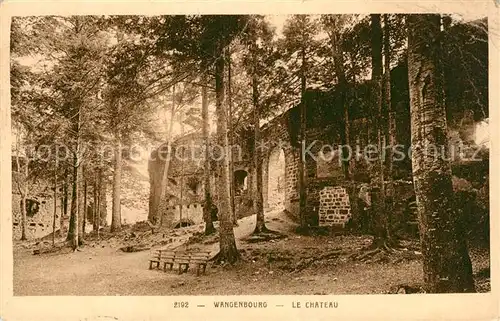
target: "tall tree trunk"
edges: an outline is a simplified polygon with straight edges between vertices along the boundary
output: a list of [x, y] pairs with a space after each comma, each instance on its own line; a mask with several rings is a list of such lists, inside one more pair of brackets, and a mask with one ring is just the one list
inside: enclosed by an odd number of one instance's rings
[[80, 228], [81, 224], [80, 220], [81, 214], [80, 210], [81, 196], [81, 185], [79, 181], [81, 178], [81, 169], [79, 165], [76, 169], [75, 194], [74, 198], [75, 202], [74, 228], [73, 236], [72, 241], [73, 249], [75, 249], [82, 244], [82, 240], [80, 234]]
[[231, 70], [231, 66], [232, 64], [230, 48], [228, 47], [226, 50], [227, 61], [228, 65], [228, 73], [227, 71], [228, 78], [227, 85], [228, 107], [228, 140], [230, 148], [229, 151], [230, 180], [230, 187], [231, 197], [230, 201], [233, 215], [232, 220], [234, 225], [237, 225], [237, 219], [235, 209], [235, 201], [234, 166], [234, 160], [232, 151], [232, 147], [234, 142], [233, 124], [233, 112], [232, 93]]
[[373, 133], [371, 141], [377, 146], [377, 155], [371, 170], [372, 176], [371, 175], [372, 204], [373, 208], [372, 213], [373, 221], [374, 245], [379, 245], [385, 243], [388, 237], [387, 232], [387, 220], [385, 208], [384, 164], [382, 154], [383, 127], [382, 98], [382, 73], [383, 69], [382, 62], [382, 36], [381, 19], [380, 14], [371, 14], [371, 22], [372, 70], [372, 100], [373, 104], [372, 113], [372, 119]]
[[[116, 112], [114, 122], [114, 157], [113, 185], [112, 196], [112, 213], [110, 230], [112, 233], [121, 230], [121, 187], [122, 165], [122, 141], [121, 124], [119, 120], [121, 112], [121, 102], [118, 98], [116, 102]], [[123, 42], [124, 35], [122, 31], [118, 30], [116, 37], [119, 44]]]
[[[342, 50], [340, 46], [339, 33], [335, 18], [332, 19], [332, 29], [330, 33], [330, 40], [332, 47], [335, 72], [338, 80], [339, 98], [340, 104], [343, 111], [343, 115], [341, 135], [341, 144], [345, 146], [350, 146], [350, 130], [349, 109], [346, 103], [347, 87], [347, 81], [344, 68], [344, 62]], [[348, 156], [348, 147], [342, 148], [343, 168], [346, 179], [350, 179], [352, 174], [350, 164], [350, 160]]]
[[87, 182], [86, 178], [84, 178], [83, 187], [83, 205], [84, 209], [83, 222], [83, 227], [82, 229], [84, 234], [85, 236], [87, 217], [87, 212], [88, 214], [87, 207]]
[[[96, 216], [97, 223], [96, 221], [97, 227], [97, 237], [99, 240], [99, 237], [100, 227], [106, 225], [105, 223], [107, 220], [106, 191], [105, 182], [103, 182], [102, 175], [102, 170], [100, 167], [97, 172], [97, 186], [98, 190], [97, 195], [98, 195], [97, 218]], [[104, 211], [104, 216], [103, 214]]]
[[16, 162], [17, 170], [19, 174], [19, 179], [18, 184], [21, 196], [20, 208], [21, 212], [21, 240], [26, 240], [27, 221], [26, 212], [26, 203], [28, 191], [28, 173], [29, 175], [28, 161], [29, 159], [26, 154], [26, 162], [24, 172], [24, 176], [21, 175], [21, 170], [19, 156], [20, 150], [20, 146], [19, 142], [20, 138], [20, 134], [16, 139]]
[[25, 241], [23, 240], [27, 240], [26, 234], [27, 226], [26, 207], [27, 198], [24, 193], [21, 196], [21, 236], [20, 240]]
[[97, 232], [99, 225], [100, 221], [99, 216], [99, 197], [98, 178], [94, 176], [93, 187], [93, 201], [94, 205], [93, 208], [93, 216], [92, 221], [93, 227], [93, 231]]
[[63, 233], [63, 219], [64, 207], [63, 203], [64, 201], [64, 197], [60, 197], [60, 215], [59, 220], [60, 226], [58, 234], [59, 237], [62, 237]]
[[306, 173], [306, 160], [304, 150], [305, 145], [306, 147], [306, 103], [305, 99], [306, 85], [306, 59], [305, 48], [302, 46], [301, 55], [302, 64], [301, 67], [301, 92], [300, 115], [300, 138], [299, 143], [300, 143], [298, 164], [299, 184], [299, 209], [300, 229], [305, 232], [308, 227], [307, 215], [306, 211], [307, 205], [307, 190], [306, 192], [307, 185], [305, 171]]
[[358, 196], [356, 184], [353, 175], [355, 164], [355, 157], [353, 157], [353, 150], [351, 145], [350, 128], [350, 119], [349, 106], [347, 103], [347, 95], [348, 85], [344, 65], [344, 61], [342, 49], [340, 45], [340, 31], [335, 17], [332, 21], [333, 25], [330, 35], [330, 39], [333, 51], [334, 67], [338, 82], [338, 87], [340, 92], [339, 99], [341, 107], [343, 110], [343, 116], [341, 128], [341, 144], [344, 146], [341, 151], [343, 160], [342, 164], [344, 175], [347, 181], [349, 181], [348, 193], [351, 207], [352, 219], [355, 225], [359, 225], [359, 217]]
[[60, 234], [61, 238], [64, 232], [64, 220], [67, 216], [68, 202], [68, 171], [66, 167], [64, 171], [62, 194], [61, 205], [60, 227]]
[[63, 186], [63, 194], [64, 192], [63, 199], [64, 197], [63, 204], [63, 213], [66, 218], [68, 215], [67, 211], [68, 209], [68, 172], [67, 167], [65, 170]]
[[162, 178], [161, 182], [159, 199], [157, 202], [157, 207], [154, 214], [153, 219], [153, 224], [158, 224], [162, 225], [163, 216], [167, 206], [167, 188], [169, 183], [168, 176], [169, 169], [170, 165], [171, 151], [171, 140], [172, 136], [173, 120], [175, 113], [175, 91], [176, 87], [174, 83], [172, 90], [172, 101], [170, 113], [170, 117], [167, 132], [166, 139], [167, 149], [167, 153], [162, 174]]
[[99, 181], [99, 200], [100, 222], [100, 226], [108, 226], [108, 221], [107, 216], [108, 218], [107, 205], [107, 187], [108, 183], [106, 177], [103, 176], [102, 169], [99, 169], [98, 173]]
[[262, 161], [260, 140], [261, 142], [260, 123], [259, 96], [258, 88], [256, 51], [255, 44], [253, 44], [254, 48], [253, 53], [252, 91], [252, 95], [254, 111], [254, 148], [253, 163], [255, 179], [254, 180], [254, 198], [253, 203], [254, 211], [256, 214], [256, 225], [254, 233], [261, 233], [267, 231], [265, 224], [263, 201], [263, 196], [262, 192], [263, 188], [263, 184]]
[[388, 143], [387, 167], [387, 174], [386, 181], [387, 181], [385, 205], [386, 208], [387, 222], [386, 226], [388, 239], [392, 238], [392, 214], [394, 206], [394, 193], [393, 168], [394, 148], [396, 145], [396, 138], [394, 113], [392, 109], [391, 98], [391, 86], [390, 67], [391, 59], [390, 36], [390, 18], [388, 14], [384, 14], [384, 19], [384, 94], [383, 101], [385, 114], [384, 120], [388, 120], [385, 123], [385, 127], [387, 131], [386, 135]]
[[84, 196], [85, 190], [85, 173], [84, 166], [80, 160], [80, 164], [78, 168], [78, 187], [79, 191], [78, 198], [78, 221], [79, 228], [78, 239], [79, 245], [83, 245], [85, 234], [85, 200], [84, 202], [85, 194]]
[[236, 262], [239, 258], [239, 253], [236, 246], [233, 228], [232, 215], [232, 210], [230, 202], [230, 182], [229, 161], [228, 154], [229, 156], [227, 116], [226, 106], [224, 100], [224, 66], [223, 47], [220, 39], [218, 41], [218, 49], [216, 55], [217, 59], [215, 64], [216, 96], [217, 128], [217, 134], [219, 137], [219, 142], [223, 150], [223, 156], [220, 172], [218, 187], [220, 232], [220, 245], [219, 260], [231, 263]]
[[[416, 197], [420, 236], [423, 258], [424, 281], [428, 292], [435, 293], [475, 292], [470, 258], [468, 252], [464, 230], [459, 211], [453, 208], [453, 192], [451, 176], [451, 167], [447, 142], [447, 130], [441, 48], [440, 15], [432, 14], [416, 14], [408, 16], [409, 33], [408, 42], [409, 87], [410, 97], [412, 152], [412, 168]], [[436, 148], [443, 154], [434, 155]]]
[[75, 153], [74, 155], [73, 163], [72, 188], [71, 200], [70, 213], [70, 217], [67, 238], [68, 241], [73, 241], [76, 235], [77, 237], [77, 229], [76, 231], [77, 225], [77, 157]]
[[26, 240], [27, 238], [26, 234], [27, 228], [27, 200], [29, 192], [29, 187], [28, 183], [29, 175], [29, 156], [26, 152], [26, 160], [24, 176], [23, 185], [24, 183], [24, 192], [22, 196], [22, 213], [21, 211], [22, 216], [21, 225], [22, 227], [21, 240]]
[[[83, 110], [83, 106], [79, 106], [78, 121], [76, 124], [76, 133], [77, 135], [76, 150], [74, 162], [74, 197], [73, 195], [74, 203], [74, 208], [75, 212], [74, 219], [74, 228], [72, 242], [73, 250], [76, 250], [83, 242], [83, 240], [80, 231], [81, 222], [81, 218], [83, 214], [81, 211], [81, 193], [82, 189], [83, 169], [82, 136]], [[73, 208], [73, 202], [72, 205]]]
[[205, 234], [208, 235], [214, 233], [215, 229], [212, 220], [212, 214], [211, 212], [213, 203], [212, 202], [210, 175], [211, 174], [210, 161], [210, 154], [209, 127], [208, 111], [207, 82], [207, 77], [203, 74], [201, 93], [202, 97], [202, 115], [203, 127], [204, 153], [204, 197], [203, 216], [205, 223]]
[[56, 226], [57, 206], [57, 181], [58, 183], [57, 176], [57, 157], [55, 161], [54, 178], [54, 191], [53, 198], [54, 202], [53, 209], [53, 218], [52, 231], [53, 229], [52, 236], [52, 244], [54, 247], [55, 243]]
[[[184, 226], [183, 225], [183, 211], [184, 191], [184, 161], [182, 161], [181, 161], [180, 182], [180, 204], [179, 211], [180, 223], [180, 227]], [[181, 133], [181, 137], [185, 136], [184, 135], [184, 115], [182, 112], [180, 116]], [[184, 151], [184, 146], [182, 146], [182, 153], [181, 151], [182, 156], [181, 156], [183, 160], [185, 155], [184, 156], [185, 149]]]
[[113, 192], [112, 211], [111, 232], [115, 232], [121, 230], [121, 185], [122, 163], [122, 155], [121, 134], [118, 128], [115, 131], [115, 150], [113, 180]]
[[77, 171], [78, 175], [77, 184], [77, 210], [78, 216], [77, 214], [78, 220], [78, 244], [79, 246], [84, 244], [84, 235], [85, 233], [84, 228], [85, 224], [84, 222], [85, 218], [84, 197], [84, 168], [82, 162], [81, 155], [80, 153], [79, 159], [79, 163]]

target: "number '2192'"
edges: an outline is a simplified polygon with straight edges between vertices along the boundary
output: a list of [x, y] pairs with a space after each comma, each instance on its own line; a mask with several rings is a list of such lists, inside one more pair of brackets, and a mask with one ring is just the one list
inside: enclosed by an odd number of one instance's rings
[[174, 308], [187, 308], [189, 307], [189, 303], [186, 301], [182, 301], [184, 302], [174, 302]]

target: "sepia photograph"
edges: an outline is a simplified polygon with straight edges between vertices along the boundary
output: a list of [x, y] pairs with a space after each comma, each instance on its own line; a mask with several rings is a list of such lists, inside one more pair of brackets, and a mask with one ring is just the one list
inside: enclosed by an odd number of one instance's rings
[[[8, 229], [12, 228], [12, 248], [1, 248], [12, 253], [13, 265], [12, 296], [206, 296], [320, 295], [317, 300], [293, 304], [307, 308], [338, 308], [331, 295], [490, 293], [490, 173], [489, 36], [487, 15], [442, 13], [376, 13], [332, 14], [22, 15], [10, 19], [10, 124], [11, 196], [11, 211]], [[266, 308], [266, 300], [229, 301], [215, 298], [212, 307]], [[187, 308], [188, 302], [180, 300], [175, 308]]]

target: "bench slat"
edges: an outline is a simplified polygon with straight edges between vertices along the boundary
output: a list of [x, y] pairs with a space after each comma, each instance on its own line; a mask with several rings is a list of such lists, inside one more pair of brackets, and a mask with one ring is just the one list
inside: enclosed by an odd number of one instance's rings
[[209, 260], [211, 251], [183, 251], [161, 250], [156, 250], [152, 253], [152, 257], [150, 260], [151, 264], [155, 263], [160, 264], [164, 264], [164, 270], [166, 270], [166, 266], [175, 264], [179, 265], [179, 274], [182, 270], [187, 271], [190, 264], [197, 266], [197, 276], [200, 271], [200, 267], [203, 267], [203, 274], [204, 272]]
[[173, 258], [162, 258], [161, 261], [164, 262], [168, 262], [166, 261], [171, 262], [175, 261], [175, 259]]

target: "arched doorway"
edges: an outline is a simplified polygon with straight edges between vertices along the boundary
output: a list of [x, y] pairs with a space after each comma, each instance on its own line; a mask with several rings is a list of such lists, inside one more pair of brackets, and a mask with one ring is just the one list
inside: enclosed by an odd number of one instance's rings
[[244, 192], [248, 190], [248, 172], [244, 170], [238, 170], [234, 171], [234, 181], [233, 179], [235, 195], [240, 195]]
[[268, 167], [268, 173], [267, 177], [268, 181], [267, 188], [267, 205], [270, 210], [285, 210], [285, 192], [286, 188], [285, 177], [285, 156], [284, 152], [282, 148], [276, 148], [270, 153]]

